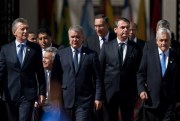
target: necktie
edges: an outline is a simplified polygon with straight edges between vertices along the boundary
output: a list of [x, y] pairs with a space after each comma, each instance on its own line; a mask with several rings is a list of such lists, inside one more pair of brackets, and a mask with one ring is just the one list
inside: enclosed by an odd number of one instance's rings
[[122, 66], [123, 64], [123, 49], [124, 43], [120, 43], [119, 50], [120, 63]]
[[18, 57], [19, 60], [22, 66], [23, 60], [23, 55], [24, 45], [22, 44], [17, 45], [19, 46]]
[[102, 39], [104, 43], [106, 40], [106, 38], [104, 37]]
[[78, 50], [76, 49], [74, 49], [74, 53], [73, 60], [75, 70], [77, 73], [78, 65]]
[[49, 102], [50, 99], [50, 71], [48, 70], [46, 70], [46, 91], [47, 89], [46, 95]]
[[166, 55], [163, 53], [161, 53], [161, 62], [160, 60], [161, 64], [162, 74], [163, 77], [166, 69]]

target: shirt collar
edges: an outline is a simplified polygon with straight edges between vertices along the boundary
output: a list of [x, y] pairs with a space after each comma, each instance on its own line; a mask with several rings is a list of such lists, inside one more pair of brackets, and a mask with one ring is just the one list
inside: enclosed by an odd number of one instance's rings
[[[82, 44], [80, 47], [75, 50], [78, 50], [78, 52], [81, 52], [82, 46]], [[72, 52], [74, 52], [75, 48], [71, 47]]]
[[19, 41], [15, 40], [16, 47], [20, 44], [26, 45], [27, 40], [21, 43]]
[[118, 44], [123, 43], [127, 45], [128, 38], [124, 41], [122, 41], [117, 38], [117, 40]]
[[[105, 37], [104, 35], [104, 37], [106, 40], [104, 41], [108, 41], [109, 33], [109, 31], [106, 35]], [[99, 35], [99, 40], [102, 40], [103, 37], [100, 36]]]
[[[163, 53], [166, 54], [164, 55], [169, 56], [169, 49]], [[158, 50], [160, 56], [163, 52], [159, 47]]]

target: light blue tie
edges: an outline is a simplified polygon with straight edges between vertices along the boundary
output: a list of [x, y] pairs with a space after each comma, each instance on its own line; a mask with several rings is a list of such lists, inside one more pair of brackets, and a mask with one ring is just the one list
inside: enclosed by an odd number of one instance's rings
[[162, 76], [164, 76], [166, 69], [166, 55], [163, 53], [161, 53], [161, 66], [162, 72]]
[[18, 57], [19, 60], [22, 66], [23, 63], [23, 55], [24, 45], [22, 44], [17, 45], [19, 46]]

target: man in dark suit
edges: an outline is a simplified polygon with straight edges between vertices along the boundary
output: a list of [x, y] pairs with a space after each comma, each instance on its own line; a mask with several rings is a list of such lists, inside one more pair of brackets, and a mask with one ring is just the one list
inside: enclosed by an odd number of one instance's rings
[[87, 37], [84, 42], [84, 46], [85, 46], [97, 52], [99, 56], [100, 50], [101, 48], [103, 43], [106, 42], [110, 41], [116, 38], [116, 34], [112, 32], [109, 31], [109, 28], [108, 17], [102, 14], [99, 14], [95, 16], [94, 23], [94, 28], [96, 33], [94, 35], [90, 36]]
[[34, 107], [32, 119], [32, 121], [40, 121], [42, 119], [43, 113], [44, 113], [48, 112], [51, 108], [52, 106], [50, 102], [51, 101], [50, 98], [50, 85], [52, 89], [53, 88], [55, 88], [51, 85], [50, 84], [50, 79], [51, 71], [54, 60], [57, 50], [57, 48], [53, 47], [47, 47], [45, 50], [45, 52], [43, 56], [43, 61], [42, 59], [45, 74], [46, 84], [46, 100], [44, 106], [39, 106], [37, 101], [35, 102]]
[[145, 44], [145, 40], [140, 40], [142, 39], [137, 38], [136, 33], [137, 35], [138, 28], [137, 24], [133, 22], [130, 22], [130, 26], [129, 39], [133, 41], [139, 45], [142, 49], [143, 50]]
[[107, 103], [107, 107], [110, 119], [110, 121], [118, 121], [118, 117], [119, 107], [121, 111], [121, 117], [122, 121], [132, 121], [133, 119], [133, 115], [135, 100], [137, 95], [136, 80], [136, 73], [138, 69], [141, 57], [141, 48], [135, 43], [129, 40], [128, 41], [129, 33], [129, 27], [130, 21], [125, 18], [120, 18], [115, 22], [115, 26], [114, 30], [117, 35], [117, 38], [112, 41], [103, 44], [102, 51], [101, 49], [100, 56], [100, 63], [103, 74], [103, 79], [104, 79], [106, 95]]
[[[130, 26], [129, 39], [134, 42], [141, 47], [142, 50], [142, 52], [145, 44], [145, 40], [140, 40], [142, 39], [137, 38], [138, 27], [136, 23], [132, 22], [130, 22]], [[135, 109], [135, 117], [136, 121], [144, 121], [143, 118], [144, 114], [143, 116], [143, 111], [144, 111], [142, 107], [142, 101], [138, 98], [136, 102]]]
[[27, 40], [28, 36], [28, 32], [29, 28], [27, 20], [23, 18], [19, 18], [15, 20], [14, 21], [12, 25], [12, 32], [16, 39], [12, 42], [3, 46], [1, 49], [0, 58], [0, 81], [3, 91], [2, 99], [5, 100], [8, 114], [8, 120], [11, 121], [30, 121], [32, 113], [34, 102], [37, 97], [37, 87], [39, 87], [39, 99], [38, 101], [39, 105], [43, 105], [45, 100], [46, 88], [45, 77], [43, 69], [42, 60], [42, 52], [40, 47], [38, 44], [30, 42]]
[[140, 66], [137, 76], [138, 82], [137, 84], [138, 88], [138, 93], [140, 97], [144, 102], [144, 103], [146, 118], [149, 121], [175, 121], [175, 108], [177, 96], [179, 94], [179, 90], [177, 90], [177, 86], [179, 85], [179, 68], [180, 61], [178, 56], [174, 49], [170, 48], [171, 40], [171, 33], [169, 29], [165, 28], [158, 28], [156, 35], [156, 43], [152, 43], [148, 44], [144, 47], [142, 60]]
[[[108, 17], [103, 14], [99, 14], [95, 16], [94, 21], [94, 29], [96, 33], [93, 35], [86, 38], [84, 42], [84, 46], [85, 46], [97, 52], [99, 56], [99, 54], [103, 43], [106, 42], [113, 40], [116, 38], [116, 34], [114, 32], [110, 32], [109, 29], [109, 22]], [[100, 110], [96, 111], [94, 111], [94, 119], [92, 120], [97, 121], [104, 121], [108, 119], [107, 115], [107, 111], [104, 107], [104, 105]]]
[[37, 40], [42, 49], [43, 55], [44, 53], [46, 48], [49, 47], [54, 47], [58, 49], [61, 49], [65, 47], [62, 45], [58, 46], [60, 45], [54, 44], [52, 34], [48, 28], [40, 28], [37, 33]]
[[82, 46], [82, 44], [84, 40], [84, 36], [83, 31], [81, 26], [77, 25], [73, 26], [71, 26], [68, 31], [69, 38], [69, 42], [71, 46], [61, 50], [57, 53], [57, 58], [55, 59], [51, 75], [52, 81], [58, 81], [58, 79], [61, 83], [62, 93], [62, 97], [64, 105], [63, 106], [68, 114], [69, 114], [72, 120], [79, 121], [90, 121], [91, 119], [91, 115], [94, 107], [94, 105], [96, 110], [98, 110], [102, 107], [103, 91], [103, 84], [100, 73], [100, 69], [98, 57], [97, 53], [87, 48]]

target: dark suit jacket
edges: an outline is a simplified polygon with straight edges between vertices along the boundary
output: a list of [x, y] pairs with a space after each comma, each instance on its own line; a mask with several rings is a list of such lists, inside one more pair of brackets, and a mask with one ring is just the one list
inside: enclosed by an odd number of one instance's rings
[[145, 41], [137, 38], [137, 42], [136, 42], [142, 49], [143, 50], [145, 43]]
[[131, 100], [135, 99], [136, 95], [137, 97], [136, 78], [136, 73], [138, 69], [141, 57], [141, 49], [138, 45], [133, 42], [128, 40], [127, 45], [127, 50], [124, 62], [121, 68], [120, 69], [120, 64], [118, 50], [118, 44], [117, 39], [114, 39], [114, 40], [103, 44], [103, 46], [100, 55], [100, 63], [103, 74], [105, 86], [107, 101], [109, 102], [113, 95], [118, 91], [120, 91], [121, 94], [124, 99]]
[[[99, 56], [100, 50], [100, 44], [99, 37], [96, 33], [95, 35], [87, 37], [85, 41], [84, 42], [84, 46], [85, 46], [97, 52]], [[109, 33], [109, 36], [108, 41], [114, 40], [116, 38], [116, 34], [114, 33]]]
[[[46, 91], [46, 86], [45, 79], [42, 62], [42, 52], [40, 47], [38, 44], [27, 41], [26, 46], [27, 44], [27, 49], [22, 68], [21, 66], [17, 56], [16, 46], [15, 41], [12, 42], [6, 45], [1, 48], [0, 59], [0, 80], [2, 85], [3, 91], [3, 100], [10, 101], [14, 101], [18, 100], [20, 96], [24, 95], [27, 100], [34, 100], [37, 96], [37, 88], [39, 86], [39, 94], [44, 95], [45, 97]], [[38, 86], [37, 85], [37, 80], [38, 82]]]
[[[146, 91], [148, 94], [148, 98], [149, 98], [145, 103], [145, 107], [152, 108], [156, 108], [158, 107], [160, 102], [166, 101], [168, 100], [175, 101], [177, 97], [176, 93], [177, 94], [179, 94], [179, 89], [178, 91], [176, 86], [180, 85], [179, 84], [179, 74], [180, 76], [179, 69], [180, 69], [179, 64], [180, 61], [176, 53], [173, 49], [170, 49], [168, 65], [165, 74], [163, 78], [161, 72], [161, 67], [160, 62], [158, 48], [156, 43], [154, 42], [147, 42], [145, 46], [143, 51], [143, 55], [139, 70], [137, 75], [138, 83], [137, 82], [138, 90], [139, 95], [142, 91]], [[163, 97], [164, 99], [161, 98]]]
[[72, 108], [75, 104], [79, 106], [85, 107], [93, 107], [93, 104], [95, 100], [102, 100], [103, 92], [103, 83], [101, 79], [99, 63], [97, 54], [93, 51], [87, 48], [83, 47], [82, 46], [80, 62], [77, 73], [75, 70], [73, 66], [73, 60], [72, 56], [73, 56], [72, 52], [71, 47], [68, 47], [63, 49], [58, 52], [54, 62], [53, 68], [51, 73], [51, 77], [52, 81], [56, 80], [54, 81], [60, 80], [62, 89], [62, 95], [65, 109], [66, 108]]

